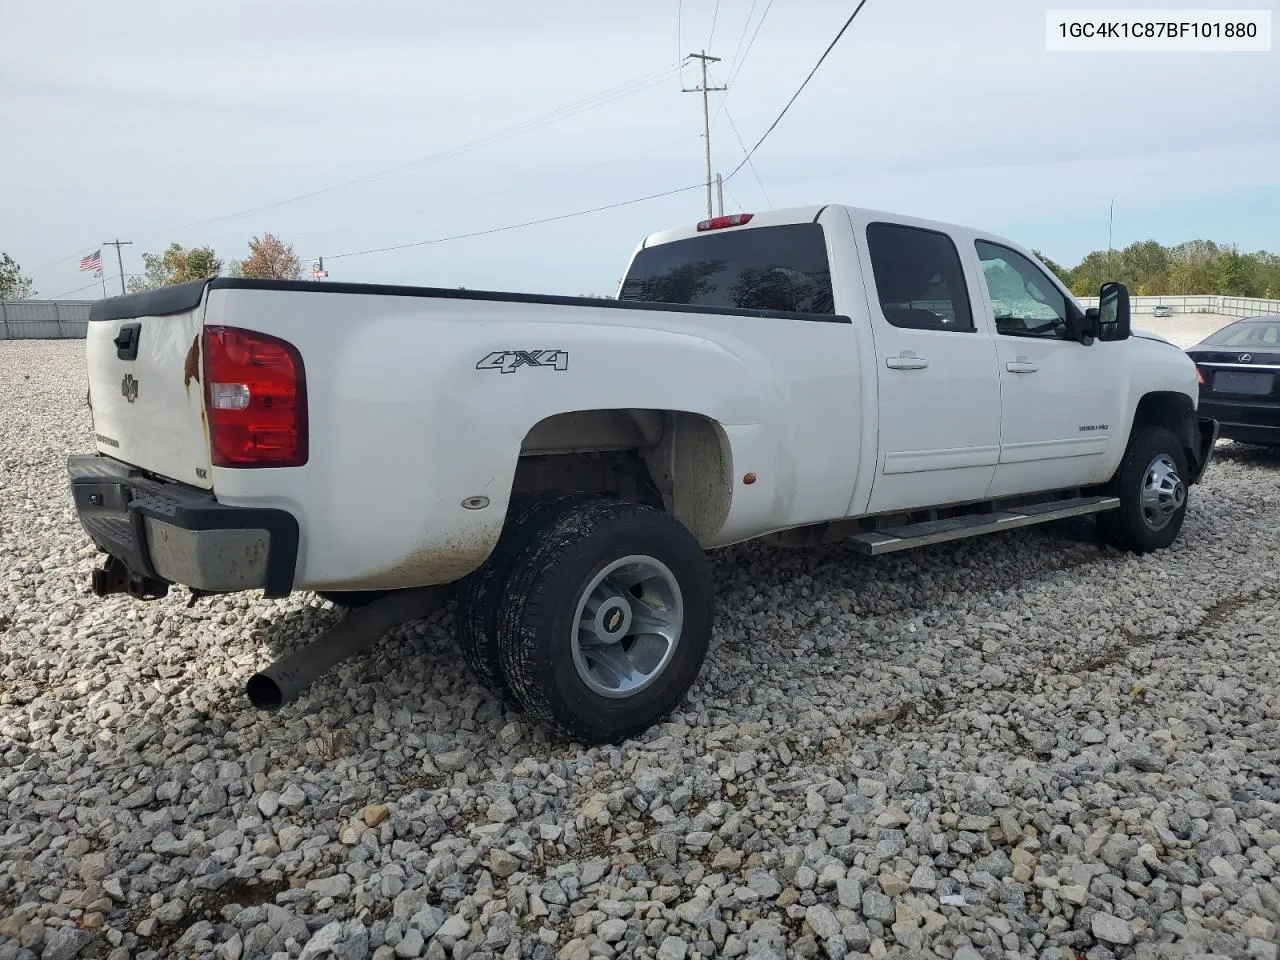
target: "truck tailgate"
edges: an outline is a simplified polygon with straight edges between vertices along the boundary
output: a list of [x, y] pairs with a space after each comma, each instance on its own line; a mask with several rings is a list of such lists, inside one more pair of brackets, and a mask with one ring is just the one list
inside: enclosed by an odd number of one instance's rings
[[202, 387], [201, 340], [204, 306], [202, 301], [189, 310], [164, 315], [91, 320], [88, 326], [86, 352], [96, 449], [103, 454], [159, 476], [206, 489], [212, 486], [210, 453]]

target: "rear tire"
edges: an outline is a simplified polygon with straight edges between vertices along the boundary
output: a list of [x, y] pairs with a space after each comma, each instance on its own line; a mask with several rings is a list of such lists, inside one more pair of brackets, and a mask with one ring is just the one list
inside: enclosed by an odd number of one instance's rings
[[1167, 547], [1176, 539], [1184, 521], [1187, 503], [1187, 487], [1184, 478], [1187, 474], [1185, 452], [1176, 437], [1165, 428], [1147, 426], [1139, 428], [1132, 438], [1123, 460], [1112, 482], [1112, 493], [1121, 500], [1120, 508], [1100, 515], [1098, 521], [1103, 537], [1114, 546], [1140, 554]]
[[686, 693], [701, 669], [709, 645], [713, 616], [711, 568], [697, 541], [681, 523], [659, 510], [635, 503], [604, 500], [574, 505], [541, 530], [516, 560], [504, 595], [498, 625], [499, 652], [504, 675], [525, 708], [560, 736], [583, 743], [612, 743], [643, 731], [668, 713]]
[[465, 661], [483, 687], [513, 710], [522, 710], [523, 706], [503, 674], [499, 656], [498, 623], [500, 603], [516, 560], [543, 528], [569, 507], [591, 498], [584, 494], [561, 494], [513, 501], [509, 507], [506, 523], [496, 546], [484, 564], [459, 585], [455, 615], [455, 634]]

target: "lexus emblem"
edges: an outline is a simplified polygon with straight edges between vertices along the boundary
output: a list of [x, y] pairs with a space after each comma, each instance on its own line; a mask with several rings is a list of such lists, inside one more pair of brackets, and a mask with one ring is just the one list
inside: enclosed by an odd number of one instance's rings
[[1247, 353], [1240, 355], [1239, 360], [1246, 363], [1251, 362], [1252, 358], [1252, 355]]
[[138, 395], [138, 381], [134, 378], [132, 374], [126, 374], [122, 381], [122, 394], [130, 404], [135, 402]]

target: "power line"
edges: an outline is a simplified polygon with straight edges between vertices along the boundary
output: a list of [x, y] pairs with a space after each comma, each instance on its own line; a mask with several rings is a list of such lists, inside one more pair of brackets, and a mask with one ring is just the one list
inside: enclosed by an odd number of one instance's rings
[[710, 34], [707, 43], [707, 48], [710, 48], [714, 39], [718, 18], [718, 14], [720, 7], [720, 0], [716, 0]]
[[705, 188], [703, 183], [692, 185], [560, 215], [548, 217], [461, 234], [333, 255], [326, 255], [327, 259], [334, 260], [395, 251], [422, 246], [431, 245], [489, 235], [568, 219], [636, 204]]
[[671, 67], [580, 100], [543, 115], [452, 148], [415, 159], [393, 167], [289, 198], [223, 216], [210, 218], [151, 232], [145, 236], [231, 220], [302, 201], [357, 185], [381, 179], [421, 166], [454, 158], [469, 151], [545, 126], [637, 93], [666, 81], [677, 71]]
[[[100, 281], [95, 279], [84, 285], [54, 296], [49, 299], [57, 300], [70, 295], [70, 294], [82, 291], [90, 287], [97, 286]], [[125, 273], [121, 279], [124, 277], [133, 277], [142, 276], [141, 274], [131, 273]]]
[[740, 72], [759, 34], [761, 28], [773, 4], [773, 0], [769, 0], [758, 22], [746, 49], [742, 55], [729, 79], [729, 83], [733, 82]]
[[84, 285], [54, 296], [49, 299], [57, 300], [61, 299], [71, 294], [79, 292], [93, 286], [97, 286], [100, 281], [96, 279]]
[[724, 98], [722, 98], [721, 105], [730, 124], [731, 128], [743, 151], [745, 157], [768, 206], [772, 207], [772, 203], [764, 186], [757, 169], [754, 163], [751, 159], [744, 142], [733, 119], [731, 114], [724, 105]]
[[[382, 170], [291, 197], [224, 215], [176, 225], [139, 234], [145, 237], [236, 219], [305, 200], [397, 174], [416, 167], [453, 158], [469, 151], [509, 138], [608, 104], [665, 82], [680, 71], [680, 65], [673, 65], [658, 71], [654, 71], [565, 105], [547, 113], [521, 122], [479, 138]], [[79, 257], [76, 253], [45, 263], [33, 269], [38, 272]]]
[[[577, 177], [590, 172], [688, 143], [699, 138], [693, 136], [662, 144], [637, 152], [633, 151], [607, 160], [572, 170], [558, 172], [550, 176], [523, 182], [498, 190], [470, 196], [448, 203], [382, 220], [383, 223], [390, 223], [424, 215], [482, 200], [493, 198], [568, 177]], [[353, 227], [336, 227], [295, 236], [294, 243], [311, 238], [351, 231]]]
[[733, 55], [730, 60], [729, 74], [731, 77], [740, 52], [751, 24], [752, 17], [759, 0], [752, 0], [752, 2], [738, 42], [734, 50]]
[[[773, 4], [773, 0], [768, 0], [745, 51], [744, 51], [740, 60], [735, 53], [734, 61], [730, 66], [729, 76], [725, 86], [732, 86], [740, 73], [753, 46], [764, 22]], [[725, 108], [726, 95], [722, 100], [712, 120], [713, 125], [717, 120], [720, 114]], [[750, 18], [744, 26], [743, 37], [745, 37], [747, 29], [750, 25]], [[741, 38], [738, 46], [741, 48]]]
[[676, 62], [679, 66], [679, 73], [681, 80], [681, 85], [683, 88], [683, 73], [684, 57], [682, 37], [682, 0], [677, 0], [677, 53]]
[[857, 6], [820, 57], [805, 79], [770, 126], [756, 143], [746, 154], [744, 158], [724, 180], [729, 180], [751, 161], [752, 154], [759, 148], [778, 125], [825, 60], [845, 33], [856, 17], [866, 4], [867, 0], [860, 0]]

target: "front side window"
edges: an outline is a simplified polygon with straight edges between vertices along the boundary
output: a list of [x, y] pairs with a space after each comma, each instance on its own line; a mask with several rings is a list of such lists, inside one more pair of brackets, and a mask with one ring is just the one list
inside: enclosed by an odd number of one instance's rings
[[1003, 335], [1069, 340], [1067, 299], [1038, 267], [1022, 254], [1003, 246], [979, 240], [976, 244], [995, 318], [997, 332]]
[[969, 299], [958, 252], [950, 236], [935, 231], [889, 223], [870, 223], [867, 228], [868, 247], [878, 296], [883, 314], [890, 324], [901, 328], [969, 332], [974, 329]]
[[799, 313], [834, 314], [834, 301], [830, 267], [822, 226], [810, 223], [731, 230], [723, 233], [711, 233], [640, 249], [623, 283], [618, 299]]

